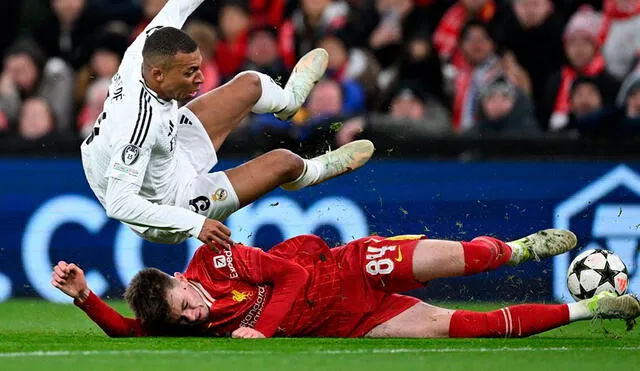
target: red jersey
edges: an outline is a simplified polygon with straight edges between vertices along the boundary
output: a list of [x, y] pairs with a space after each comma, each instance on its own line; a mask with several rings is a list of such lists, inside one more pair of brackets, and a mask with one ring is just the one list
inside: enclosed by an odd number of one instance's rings
[[[303, 335], [320, 326], [323, 318], [328, 318], [330, 312], [326, 310], [339, 291], [340, 282], [337, 265], [326, 243], [317, 236], [306, 235], [293, 238], [276, 245], [267, 253], [260, 249], [237, 244], [220, 254], [203, 245], [195, 253], [184, 274], [187, 279], [201, 290], [212, 304], [207, 322], [195, 329], [201, 335], [217, 336], [224, 335], [242, 326], [255, 328], [266, 336], [281, 335]], [[92, 293], [82, 304], [76, 303], [110, 336], [142, 336], [151, 335], [141, 324], [140, 319], [131, 319], [123, 317]]]
[[[267, 253], [258, 248], [237, 245], [222, 253], [215, 253], [205, 245], [197, 250], [184, 275], [193, 284], [198, 287], [211, 305], [208, 321], [196, 327], [193, 335], [210, 336], [225, 336], [240, 327], [252, 327], [266, 336], [299, 336], [358, 337], [416, 304], [419, 300], [394, 293], [423, 286], [413, 278], [412, 269], [413, 250], [422, 236], [374, 237], [363, 238], [331, 250], [321, 238], [309, 234], [293, 238], [275, 246]], [[139, 321], [122, 317], [92, 293], [84, 303], [78, 305], [110, 336], [142, 336], [149, 335]]]
[[325, 242], [317, 236], [303, 235], [283, 242], [275, 246], [267, 253], [258, 248], [236, 245], [221, 254], [216, 253], [206, 246], [199, 248], [194, 255], [184, 274], [187, 279], [200, 285], [212, 299], [206, 330], [219, 334], [229, 333], [241, 326], [254, 328], [267, 336], [273, 336], [277, 330], [280, 335], [292, 333], [299, 334], [310, 331], [319, 323], [331, 299], [335, 298], [339, 285], [337, 274], [337, 267]]

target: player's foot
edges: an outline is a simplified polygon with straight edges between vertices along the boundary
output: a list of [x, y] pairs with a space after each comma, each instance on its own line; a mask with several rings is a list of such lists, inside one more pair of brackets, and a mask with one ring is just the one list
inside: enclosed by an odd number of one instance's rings
[[354, 170], [364, 165], [371, 157], [375, 150], [373, 143], [368, 140], [357, 140], [346, 144], [333, 151], [328, 152], [312, 159], [321, 163], [323, 169], [320, 177], [313, 185], [320, 183], [335, 177]]
[[613, 318], [622, 319], [627, 321], [631, 321], [640, 316], [640, 302], [635, 296], [627, 294], [620, 296], [610, 292], [602, 292], [591, 297], [593, 298], [583, 300], [589, 310], [595, 317], [602, 318]]
[[324, 74], [327, 68], [328, 62], [328, 55], [327, 51], [321, 48], [317, 48], [304, 55], [297, 63], [294, 68], [284, 89], [290, 96], [293, 101], [289, 103], [285, 109], [275, 114], [278, 119], [287, 121], [292, 118], [303, 104], [312, 89]]
[[546, 229], [517, 240], [506, 243], [512, 248], [512, 256], [509, 262], [510, 265], [516, 265], [532, 259], [538, 261], [542, 258], [558, 255], [566, 252], [574, 248], [577, 244], [577, 238], [574, 233], [568, 230], [558, 229]]

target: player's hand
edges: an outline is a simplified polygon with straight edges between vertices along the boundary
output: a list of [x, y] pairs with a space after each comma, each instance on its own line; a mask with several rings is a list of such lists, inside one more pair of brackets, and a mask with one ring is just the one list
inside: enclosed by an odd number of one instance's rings
[[199, 240], [206, 244], [216, 252], [220, 252], [218, 246], [218, 245], [228, 249], [235, 243], [230, 239], [231, 231], [223, 224], [219, 221], [207, 218], [198, 237]]
[[237, 338], [246, 339], [253, 338], [251, 339], [262, 338], [266, 338], [261, 332], [249, 327], [241, 327], [232, 332], [232, 338]]
[[90, 292], [84, 274], [83, 270], [76, 265], [72, 263], [69, 264], [63, 261], [61, 261], [53, 268], [51, 284], [69, 296], [82, 302], [88, 297]]

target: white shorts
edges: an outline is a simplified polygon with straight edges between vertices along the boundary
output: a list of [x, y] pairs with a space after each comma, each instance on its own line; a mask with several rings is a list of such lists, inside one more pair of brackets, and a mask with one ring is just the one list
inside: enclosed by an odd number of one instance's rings
[[179, 109], [178, 126], [178, 134], [176, 155], [178, 159], [178, 164], [175, 176], [176, 176], [180, 185], [176, 197], [176, 206], [188, 209], [212, 219], [222, 221], [239, 209], [239, 200], [228, 178], [224, 172], [209, 172], [217, 162], [217, 156], [213, 144], [199, 119], [186, 106]]

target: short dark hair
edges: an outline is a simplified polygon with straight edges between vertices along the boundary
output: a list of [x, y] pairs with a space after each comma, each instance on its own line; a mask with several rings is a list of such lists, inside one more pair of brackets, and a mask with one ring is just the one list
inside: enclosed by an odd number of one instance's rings
[[487, 35], [490, 40], [495, 44], [496, 43], [496, 39], [492, 29], [489, 25], [477, 19], [471, 19], [464, 25], [460, 32], [459, 41], [461, 44], [473, 28], [479, 28], [483, 30]]
[[171, 27], [162, 27], [149, 34], [145, 42], [142, 53], [144, 60], [148, 63], [163, 63], [168, 58], [173, 57], [179, 53], [192, 53], [196, 51], [198, 47], [196, 42], [186, 33], [179, 29]]
[[144, 326], [150, 330], [159, 329], [167, 326], [170, 318], [170, 306], [167, 297], [168, 290], [172, 288], [175, 284], [174, 280], [167, 274], [155, 268], [145, 268], [135, 275], [126, 289], [124, 296], [129, 306], [134, 313], [136, 317], [142, 320]]

